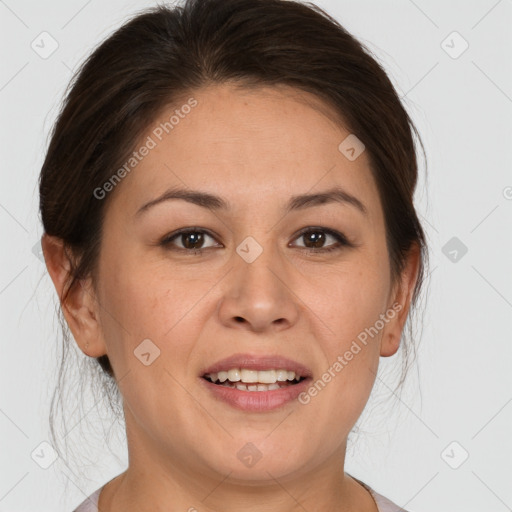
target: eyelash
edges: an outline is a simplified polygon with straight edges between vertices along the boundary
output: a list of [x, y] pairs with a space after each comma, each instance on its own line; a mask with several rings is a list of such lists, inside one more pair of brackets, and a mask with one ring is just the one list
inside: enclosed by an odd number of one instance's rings
[[[354, 245], [348, 241], [344, 234], [332, 229], [320, 227], [309, 227], [300, 231], [295, 240], [309, 233], [316, 233], [321, 232], [325, 234], [330, 235], [336, 239], [338, 243], [324, 248], [310, 249], [312, 248], [303, 248], [308, 253], [328, 253], [336, 250], [340, 250], [344, 247], [354, 247]], [[204, 251], [215, 248], [214, 247], [191, 249], [176, 247], [172, 247], [172, 242], [180, 236], [187, 234], [198, 233], [205, 234], [214, 239], [216, 238], [208, 231], [200, 228], [183, 228], [163, 238], [158, 245], [166, 248], [166, 249], [189, 253], [192, 255], [201, 255]]]

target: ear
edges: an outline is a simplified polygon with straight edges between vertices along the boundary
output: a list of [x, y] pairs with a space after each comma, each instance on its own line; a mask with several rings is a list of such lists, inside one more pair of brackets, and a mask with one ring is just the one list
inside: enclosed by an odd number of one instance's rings
[[388, 305], [388, 311], [395, 311], [395, 315], [390, 319], [385, 328], [383, 334], [381, 341], [381, 350], [380, 355], [386, 357], [394, 355], [397, 351], [399, 347], [401, 337], [410, 307], [414, 290], [418, 277], [421, 259], [420, 245], [414, 243], [408, 253], [405, 266], [401, 275], [398, 279], [390, 294]]
[[90, 279], [77, 281], [69, 292], [64, 304], [62, 298], [71, 272], [71, 263], [62, 239], [49, 235], [45, 233], [41, 240], [41, 244], [47, 268], [59, 297], [60, 304], [65, 318], [74, 338], [82, 351], [87, 355], [95, 358], [106, 354], [106, 347], [103, 338], [99, 318], [98, 304]]

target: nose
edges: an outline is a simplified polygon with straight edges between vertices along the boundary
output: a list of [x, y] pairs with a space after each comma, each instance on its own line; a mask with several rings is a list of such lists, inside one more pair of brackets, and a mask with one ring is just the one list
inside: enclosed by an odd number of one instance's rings
[[233, 255], [234, 267], [228, 274], [218, 308], [218, 315], [223, 325], [233, 328], [245, 329], [257, 332], [273, 332], [288, 329], [297, 322], [300, 312], [299, 300], [293, 291], [290, 275], [282, 258], [269, 248], [266, 248], [255, 260], [249, 263], [236, 253]]

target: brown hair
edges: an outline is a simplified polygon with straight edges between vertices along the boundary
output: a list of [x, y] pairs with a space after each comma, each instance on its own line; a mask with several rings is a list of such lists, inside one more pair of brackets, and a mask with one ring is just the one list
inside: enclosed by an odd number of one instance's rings
[[[289, 0], [185, 0], [181, 7], [158, 6], [137, 14], [97, 47], [81, 66], [71, 83], [54, 127], [40, 176], [40, 209], [44, 231], [61, 239], [73, 257], [68, 284], [60, 300], [63, 304], [70, 290], [81, 279], [95, 276], [102, 231], [102, 220], [109, 197], [99, 201], [93, 191], [102, 186], [132, 153], [137, 142], [164, 107], [173, 104], [200, 87], [229, 81], [250, 87], [284, 84], [313, 94], [322, 99], [343, 122], [346, 128], [364, 143], [371, 162], [371, 170], [378, 188], [384, 212], [392, 279], [396, 279], [403, 269], [408, 251], [416, 243], [421, 249], [421, 266], [413, 297], [415, 305], [422, 284], [427, 253], [424, 233], [412, 202], [418, 174], [414, 137], [421, 143], [419, 135], [386, 73], [367, 48], [346, 31], [339, 23], [316, 5]], [[110, 382], [115, 380], [108, 357], [104, 355], [96, 359]], [[403, 348], [407, 360], [408, 347], [406, 343]]]

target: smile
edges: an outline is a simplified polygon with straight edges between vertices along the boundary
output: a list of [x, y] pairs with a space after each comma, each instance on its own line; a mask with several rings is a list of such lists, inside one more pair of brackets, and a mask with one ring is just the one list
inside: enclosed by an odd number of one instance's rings
[[216, 373], [206, 374], [204, 378], [215, 384], [226, 387], [233, 388], [243, 391], [268, 391], [280, 389], [295, 384], [305, 378], [295, 374], [295, 372], [283, 369], [273, 370], [254, 370], [234, 368], [227, 371], [223, 371]]

